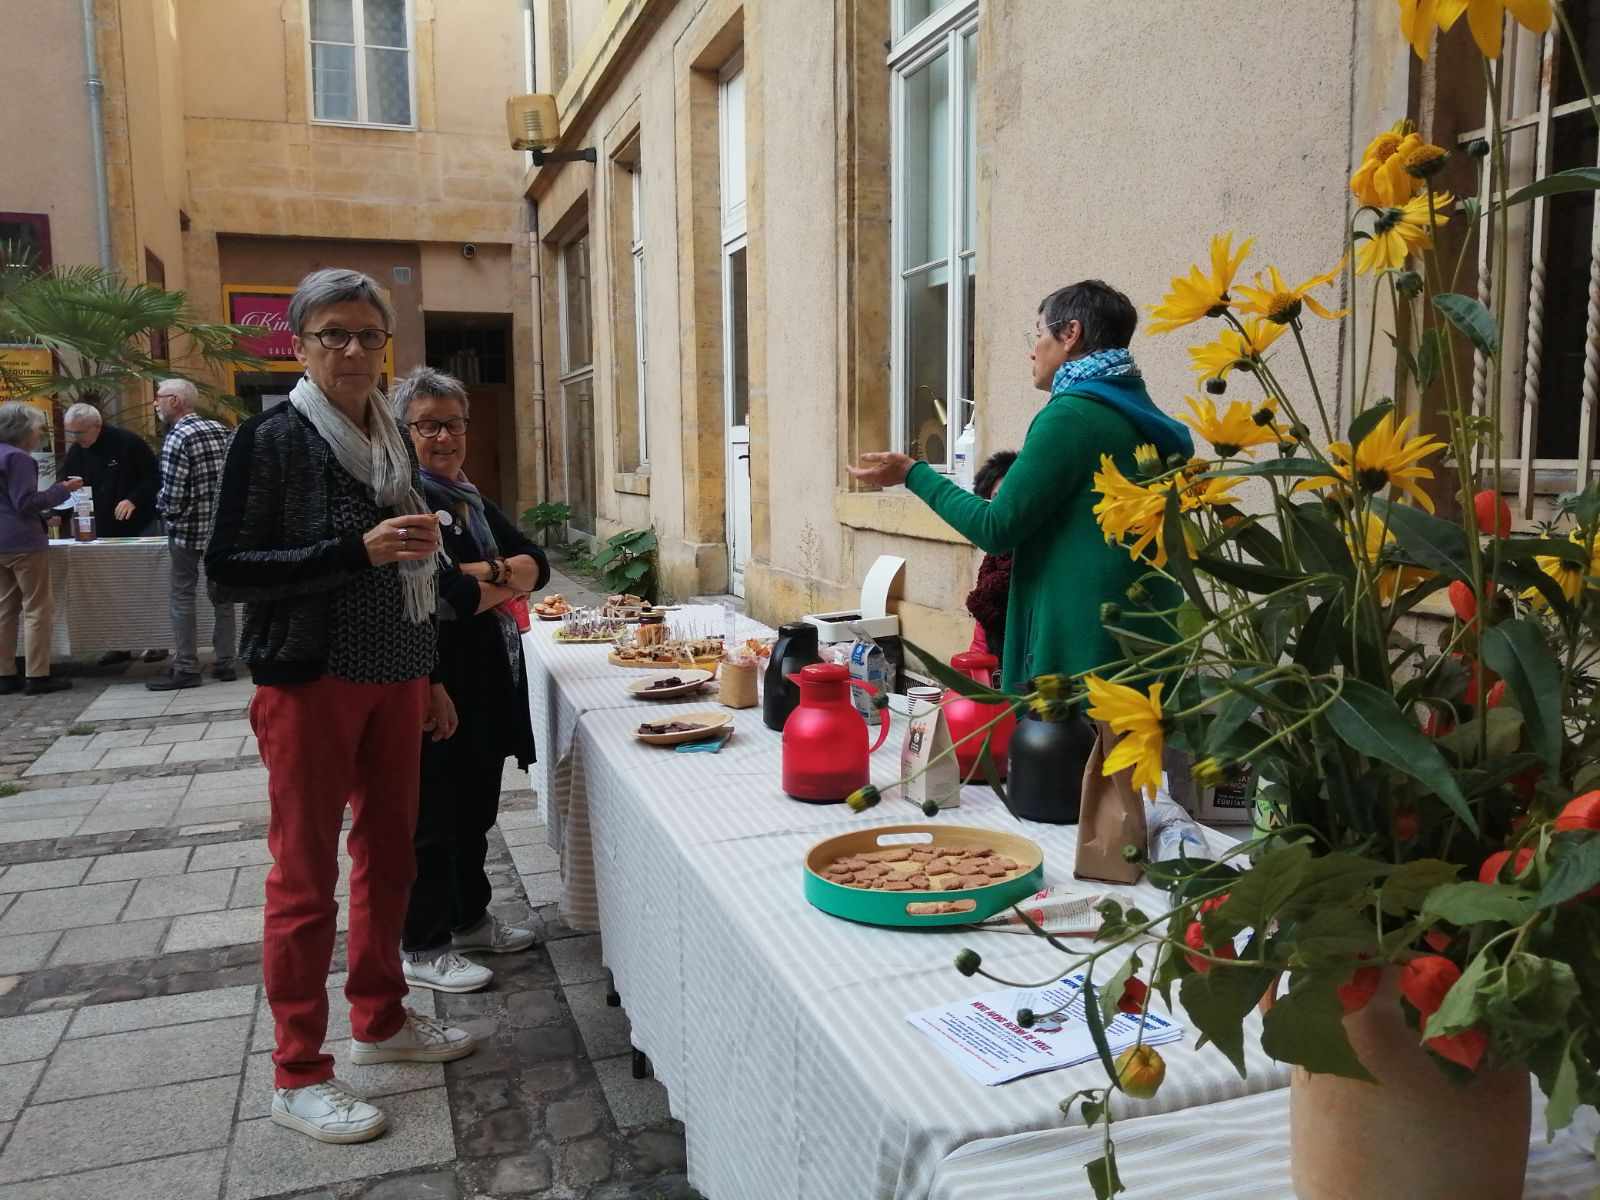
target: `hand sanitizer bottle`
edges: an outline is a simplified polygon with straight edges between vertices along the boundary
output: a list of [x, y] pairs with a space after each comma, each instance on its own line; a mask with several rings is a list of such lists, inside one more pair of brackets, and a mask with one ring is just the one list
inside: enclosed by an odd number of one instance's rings
[[953, 465], [954, 481], [965, 490], [970, 491], [974, 488], [976, 441], [974, 422], [969, 421], [954, 444]]

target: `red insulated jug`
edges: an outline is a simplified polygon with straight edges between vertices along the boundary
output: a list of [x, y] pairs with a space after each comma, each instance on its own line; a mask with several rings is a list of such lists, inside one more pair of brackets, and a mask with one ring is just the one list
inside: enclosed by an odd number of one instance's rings
[[876, 740], [869, 745], [869, 726], [853, 704], [848, 690], [853, 686], [876, 692], [870, 685], [852, 679], [843, 665], [818, 663], [805, 666], [799, 673], [787, 677], [799, 687], [799, 703], [787, 718], [782, 731], [782, 788], [790, 797], [814, 803], [839, 802], [870, 781], [869, 755], [885, 742], [890, 724], [887, 709]]
[[[1006, 776], [1010, 741], [1017, 724], [1015, 714], [1008, 714], [985, 732], [979, 732], [1008, 708], [1005, 704], [986, 703], [962, 696], [953, 690], [947, 690], [943, 697], [943, 710], [955, 750], [958, 767], [963, 782], [979, 782], [985, 777], [978, 761], [986, 735], [990, 742], [990, 756], [1001, 779]], [[953, 669], [985, 686], [995, 686], [994, 675], [1000, 665], [998, 659], [991, 654], [970, 651], [956, 654], [949, 662]]]

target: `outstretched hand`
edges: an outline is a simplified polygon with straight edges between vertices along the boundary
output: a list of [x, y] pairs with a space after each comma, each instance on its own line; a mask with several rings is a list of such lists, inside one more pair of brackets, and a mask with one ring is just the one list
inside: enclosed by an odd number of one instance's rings
[[845, 467], [853, 478], [867, 485], [882, 488], [903, 484], [915, 460], [906, 455], [894, 452], [870, 452], [861, 454], [861, 465]]

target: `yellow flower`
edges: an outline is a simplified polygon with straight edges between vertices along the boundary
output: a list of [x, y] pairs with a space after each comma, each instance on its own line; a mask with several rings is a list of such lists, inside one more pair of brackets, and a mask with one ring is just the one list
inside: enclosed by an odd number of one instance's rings
[[[1429, 195], [1425, 193], [1413, 198], [1400, 208], [1390, 208], [1381, 213], [1374, 227], [1373, 234], [1357, 248], [1357, 274], [1368, 274], [1374, 271], [1400, 269], [1413, 251], [1431, 248], [1431, 230], [1429, 218]], [[1449, 193], [1433, 193], [1433, 222], [1442, 226], [1448, 222], [1448, 210], [1455, 198]]]
[[1134, 786], [1152, 794], [1158, 789], [1161, 780], [1164, 731], [1160, 699], [1164, 684], [1156, 682], [1150, 686], [1148, 697], [1131, 687], [1103, 680], [1092, 674], [1084, 679], [1091, 703], [1087, 713], [1091, 718], [1107, 722], [1121, 740], [1103, 762], [1102, 773], [1110, 777], [1131, 766], [1134, 770], [1132, 780]]
[[1439, 172], [1444, 167], [1450, 152], [1442, 147], [1419, 140], [1411, 145], [1411, 139], [1407, 139], [1395, 156], [1406, 173], [1417, 179], [1426, 180]]
[[1469, 28], [1482, 54], [1489, 58], [1498, 58], [1501, 51], [1503, 19], [1508, 11], [1519, 24], [1534, 32], [1543, 33], [1550, 28], [1553, 16], [1551, 0], [1400, 0], [1400, 28], [1420, 59], [1426, 61], [1436, 27], [1447, 30], [1452, 28], [1463, 12], [1467, 13]]
[[1403, 149], [1407, 155], [1423, 144], [1408, 120], [1402, 120], [1373, 139], [1364, 152], [1362, 162], [1350, 180], [1350, 190], [1362, 204], [1377, 208], [1394, 207], [1402, 204], [1418, 190], [1420, 182], [1406, 171]]
[[1203, 274], [1198, 266], [1191, 266], [1188, 275], [1173, 277], [1169, 290], [1160, 304], [1151, 307], [1151, 315], [1157, 319], [1147, 328], [1149, 333], [1163, 333], [1209, 316], [1220, 316], [1230, 302], [1229, 290], [1236, 272], [1253, 245], [1253, 239], [1247, 239], [1235, 252], [1232, 248], [1232, 233], [1213, 236], [1210, 247], [1211, 271], [1209, 275]]
[[[1554, 556], [1537, 556], [1538, 568], [1555, 581], [1568, 601], [1576, 602], [1585, 587], [1585, 576], [1600, 575], [1600, 534], [1596, 538], [1589, 548], [1590, 560], [1587, 571], [1581, 567]], [[1546, 607], [1547, 601], [1537, 588], [1529, 588], [1521, 594], [1536, 608]], [[1581, 531], [1574, 530], [1569, 535], [1569, 541], [1582, 546]]]
[[1094, 474], [1093, 485], [1103, 498], [1095, 504], [1093, 511], [1108, 542], [1118, 542], [1133, 534], [1137, 539], [1129, 549], [1130, 557], [1137, 559], [1154, 540], [1156, 546], [1155, 565], [1164, 567], [1166, 560], [1164, 533], [1165, 493], [1171, 486], [1170, 481], [1146, 489], [1124, 478], [1109, 455], [1101, 454], [1101, 471]]
[[[1213, 478], [1201, 481], [1185, 489], [1180, 499], [1182, 511], [1190, 511], [1204, 507], [1237, 504], [1237, 498], [1230, 490], [1240, 482], [1233, 478]], [[1186, 529], [1186, 544], [1188, 539]]]
[[1146, 443], [1136, 446], [1134, 451], [1136, 467], [1143, 477], [1152, 477], [1162, 473], [1163, 467], [1163, 461], [1159, 451], [1153, 444]]
[[1222, 379], [1233, 369], [1248, 369], [1263, 358], [1265, 351], [1284, 332], [1284, 327], [1253, 316], [1244, 322], [1244, 334], [1231, 327], [1224, 330], [1215, 341], [1188, 349], [1192, 365], [1201, 380]]
[[1309, 294], [1312, 289], [1325, 285], [1339, 275], [1346, 261], [1342, 258], [1330, 271], [1313, 277], [1294, 287], [1287, 286], [1275, 266], [1268, 267], [1268, 282], [1265, 286], [1257, 273], [1253, 286], [1240, 285], [1238, 290], [1243, 299], [1235, 303], [1241, 312], [1256, 313], [1277, 324], [1289, 324], [1297, 320], [1304, 306], [1325, 319], [1337, 319], [1345, 316], [1348, 310], [1330, 311]]
[[1179, 418], [1212, 444], [1218, 455], [1224, 458], [1233, 457], [1257, 445], [1275, 444], [1278, 439], [1276, 428], [1256, 423], [1253, 407], [1243, 400], [1230, 403], [1225, 413], [1219, 417], [1213, 400], [1208, 396], [1185, 398], [1192, 415]]
[[1391, 411], [1363, 438], [1353, 455], [1348, 443], [1332, 442], [1329, 449], [1337, 474], [1306, 479], [1296, 488], [1314, 490], [1334, 486], [1348, 486], [1352, 479], [1366, 493], [1377, 493], [1388, 487], [1398, 488], [1430, 513], [1434, 511], [1434, 503], [1418, 485], [1417, 480], [1433, 478], [1433, 471], [1417, 464], [1424, 458], [1447, 447], [1427, 434], [1408, 439], [1412, 418], [1407, 417], [1396, 426]]
[[[1405, 592], [1432, 577], [1433, 572], [1413, 566], [1386, 566], [1378, 569], [1377, 581], [1379, 596], [1383, 604], [1388, 604], [1397, 592]], [[1368, 512], [1365, 519], [1364, 545], [1358, 547], [1351, 538], [1352, 556], [1359, 560], [1364, 549], [1366, 561], [1378, 567], [1384, 548], [1397, 542], [1393, 532], [1386, 529], [1382, 520]]]

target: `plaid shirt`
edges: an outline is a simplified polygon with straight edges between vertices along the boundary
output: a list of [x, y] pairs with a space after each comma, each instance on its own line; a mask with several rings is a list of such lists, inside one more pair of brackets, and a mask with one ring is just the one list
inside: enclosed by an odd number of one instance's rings
[[160, 461], [161, 484], [157, 505], [174, 542], [191, 550], [204, 551], [211, 531], [222, 474], [233, 431], [221, 423], [189, 413], [171, 428], [161, 448]]

